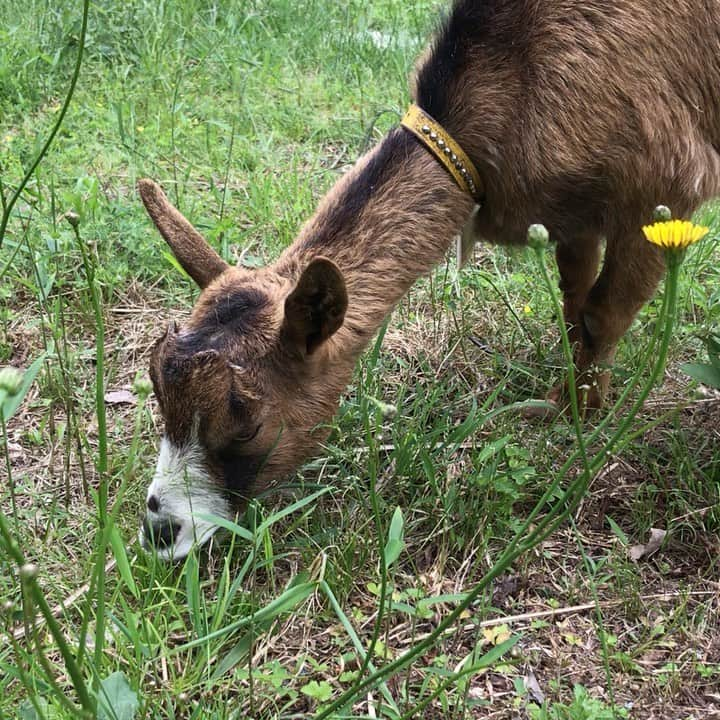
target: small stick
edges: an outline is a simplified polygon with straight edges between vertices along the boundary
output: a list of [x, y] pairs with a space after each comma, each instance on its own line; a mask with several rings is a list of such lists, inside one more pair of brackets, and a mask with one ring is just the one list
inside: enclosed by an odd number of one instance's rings
[[[470, 623], [458, 628], [448, 629], [448, 633], [454, 633], [460, 630], [469, 632], [481, 628], [493, 627], [504, 624], [510, 624], [542, 618], [561, 616], [583, 612], [594, 609], [596, 605], [592, 602], [573, 606], [548, 610], [531, 612], [515, 615], [501, 617], [475, 623]], [[640, 600], [647, 601], [653, 600], [660, 601], [669, 601], [682, 596], [709, 596], [718, 595], [718, 590], [705, 590], [701, 591], [691, 591], [687, 593], [662, 593], [640, 596]], [[621, 599], [600, 602], [600, 606], [606, 608], [623, 604], [627, 600]], [[413, 638], [414, 643], [422, 640], [431, 633]]]
[[[595, 608], [595, 602], [572, 606], [528, 613], [482, 621], [479, 625], [469, 624], [462, 628], [466, 630], [471, 630], [477, 627], [491, 627], [502, 624], [508, 624], [558, 615], [564, 615], [587, 611]], [[660, 601], [669, 601], [682, 596], [710, 596], [718, 594], [717, 591], [709, 590], [668, 593], [658, 593], [639, 597], [643, 601], [655, 600]], [[612, 607], [625, 603], [626, 599], [616, 599], [599, 602], [601, 607]]]
[[368, 691], [367, 697], [368, 715], [369, 718], [377, 718], [375, 707], [375, 703], [373, 698], [372, 691]]
[[669, 521], [669, 525], [691, 517], [698, 515], [704, 516], [707, 512], [717, 506], [716, 504], [709, 506], [692, 511], [677, 517], [673, 518]]

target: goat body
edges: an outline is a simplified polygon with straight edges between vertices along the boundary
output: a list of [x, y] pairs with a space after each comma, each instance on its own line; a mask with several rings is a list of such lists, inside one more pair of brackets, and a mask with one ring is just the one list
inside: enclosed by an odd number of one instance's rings
[[[642, 305], [652, 296], [664, 268], [661, 253], [643, 239], [640, 229], [660, 202], [682, 217], [720, 190], [720, 4], [714, 0], [459, 0], [419, 63], [414, 80], [414, 101], [443, 125], [476, 164], [485, 185], [485, 203], [471, 219], [476, 236], [497, 243], [522, 243], [530, 223], [543, 222], [555, 241], [566, 319], [575, 343], [580, 382], [590, 384], [589, 405], [600, 405], [608, 374], [593, 368], [611, 363], [617, 343]], [[472, 214], [473, 202], [415, 136], [397, 127], [331, 189], [296, 240], [272, 266], [253, 271], [228, 266], [150, 181], [140, 181], [140, 193], [153, 221], [202, 292], [186, 325], [169, 328], [152, 352], [151, 375], [166, 426], [158, 466], [149, 490], [144, 539], [166, 557], [180, 557], [214, 532], [215, 524], [197, 513], [233, 514], [257, 489], [295, 469], [318, 448], [357, 359], [386, 316], [414, 282], [438, 263]], [[600, 245], [604, 238], [607, 250], [599, 275]]]

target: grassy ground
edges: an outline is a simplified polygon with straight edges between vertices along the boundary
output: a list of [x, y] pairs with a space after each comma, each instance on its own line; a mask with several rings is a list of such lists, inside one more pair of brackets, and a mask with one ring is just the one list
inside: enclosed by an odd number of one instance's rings
[[[564, 421], [545, 426], [491, 413], [492, 408], [542, 395], [564, 371], [551, 298], [528, 251], [479, 248], [470, 267], [458, 274], [452, 261], [415, 288], [394, 314], [381, 344], [363, 360], [345, 397], [326, 453], [240, 519], [249, 540], [233, 535], [172, 568], [140, 552], [134, 538], [154, 460], [158, 415], [152, 397], [145, 404], [133, 381], [146, 373], [149, 346], [168, 319], [186, 316], [196, 291], [178, 272], [139, 204], [134, 182], [145, 175], [159, 179], [182, 210], [230, 260], [256, 265], [276, 257], [339, 174], [397, 119], [407, 101], [406, 76], [432, 25], [436, 2], [169, 2], [98, 0], [91, 8], [85, 57], [74, 99], [54, 143], [15, 206], [0, 252], [0, 364], [26, 368], [41, 357], [39, 375], [6, 432], [0, 502], [17, 545], [38, 570], [38, 581], [89, 686], [117, 694], [100, 702], [99, 718], [310, 718], [354, 681], [374, 633], [384, 578], [391, 597], [384, 607], [371, 665], [381, 667], [421, 641], [494, 564], [574, 448], [573, 429]], [[338, 717], [515, 718], [707, 718], [720, 716], [720, 616], [718, 609], [720, 501], [720, 400], [716, 391], [698, 387], [679, 369], [683, 361], [705, 359], [701, 340], [720, 322], [719, 215], [711, 206], [700, 213], [713, 232], [687, 257], [680, 283], [678, 318], [667, 371], [632, 427], [639, 433], [604, 463], [569, 522], [513, 563], [412, 666], [363, 692]], [[56, 121], [72, 75], [81, 27], [81, 3], [0, 0], [0, 178], [7, 199]], [[76, 700], [68, 667], [46, 623], [31, 631], [30, 579], [21, 579], [5, 545], [0, 545], [3, 639], [0, 643], [0, 718], [75, 718], [59, 697]], [[661, 295], [643, 310], [621, 347], [613, 384], [621, 389], [635, 371], [660, 313]], [[107, 398], [107, 470], [97, 461], [106, 436], [94, 401], [97, 354], [93, 290], [103, 312], [105, 391], [125, 391]], [[653, 527], [668, 532], [659, 552], [633, 562], [629, 546], [646, 542]], [[500, 658], [443, 687], [452, 672], [476, 664], [495, 647]], [[398, 558], [382, 548], [401, 522], [405, 544]], [[63, 213], [78, 213], [80, 244]], [[97, 550], [101, 528], [112, 528], [105, 553]], [[396, 405], [397, 414], [379, 413], [374, 398]], [[598, 447], [618, 424], [615, 419], [594, 440]], [[106, 492], [117, 519], [100, 512]], [[82, 255], [95, 272], [88, 284]]]

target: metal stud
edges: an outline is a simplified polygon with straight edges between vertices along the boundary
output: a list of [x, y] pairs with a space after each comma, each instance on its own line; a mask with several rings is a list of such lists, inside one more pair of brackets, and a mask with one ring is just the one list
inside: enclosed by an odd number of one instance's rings
[[451, 160], [454, 164], [457, 163], [457, 156], [453, 151], [450, 156]]
[[451, 150], [449, 147], [445, 147], [444, 151], [445, 155], [449, 157], [450, 156], [452, 151]]
[[441, 147], [441, 149], [445, 147], [445, 141], [441, 138], [437, 140], [437, 144], [440, 149]]
[[437, 136], [438, 137], [436, 132], [432, 131], [430, 134], [430, 139], [434, 141], [437, 140]]
[[430, 132], [430, 127], [427, 125], [423, 125], [421, 129], [421, 131], [425, 134], [429, 134]]

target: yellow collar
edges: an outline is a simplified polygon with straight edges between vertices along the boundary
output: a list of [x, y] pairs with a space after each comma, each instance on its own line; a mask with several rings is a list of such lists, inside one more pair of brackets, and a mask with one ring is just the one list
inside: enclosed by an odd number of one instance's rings
[[416, 105], [412, 103], [400, 124], [415, 135], [430, 151], [450, 173], [460, 188], [469, 193], [479, 205], [482, 201], [484, 188], [479, 174], [472, 162], [456, 141], [429, 115]]

